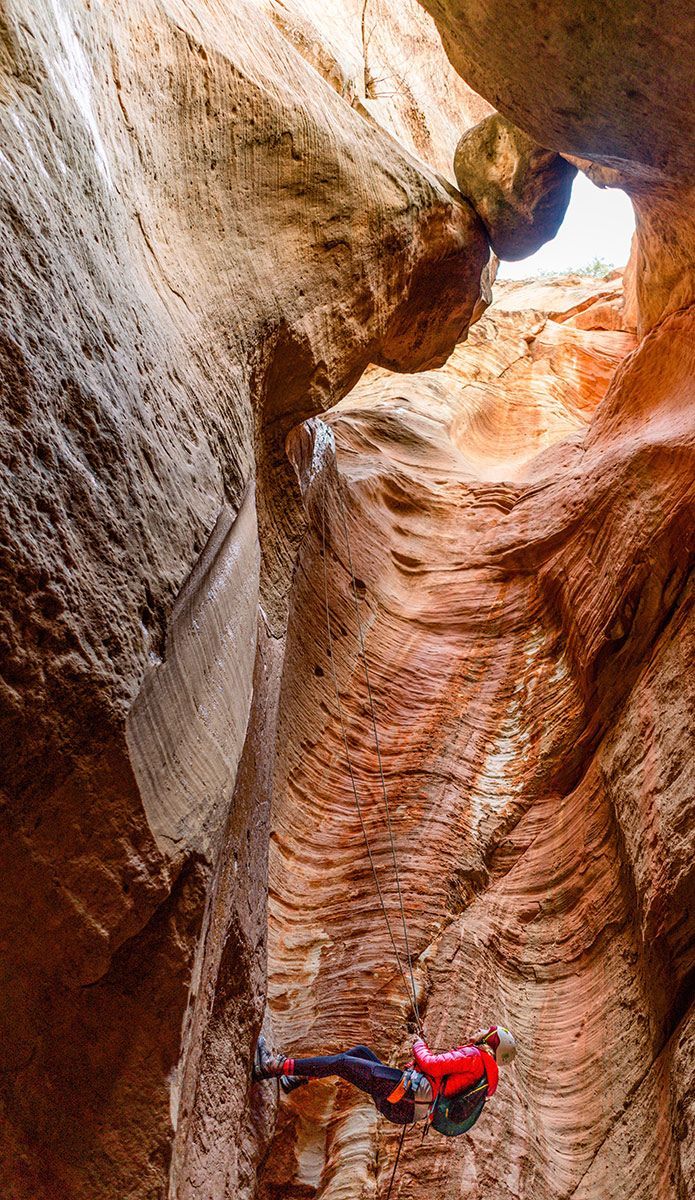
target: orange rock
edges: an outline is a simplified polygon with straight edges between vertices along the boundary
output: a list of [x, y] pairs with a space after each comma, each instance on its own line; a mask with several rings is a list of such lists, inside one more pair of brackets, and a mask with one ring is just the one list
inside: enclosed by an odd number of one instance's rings
[[637, 230], [633, 253], [635, 319], [642, 335], [667, 315], [695, 301], [693, 202], [695, 92], [691, 85], [694, 24], [692, 14], [673, 0], [658, 8], [644, 0], [605, 6], [598, 20], [593, 6], [561, 0], [540, 7], [525, 0], [488, 0], [484, 3], [462, 3], [458, 0], [421, 0], [439, 27], [447, 53], [464, 80], [539, 144], [557, 152], [584, 169], [598, 185], [625, 188], [635, 205]]
[[[296, 574], [280, 711], [270, 870], [269, 993], [276, 1041], [289, 1052], [329, 1052], [365, 1040], [391, 1062], [407, 1059], [409, 1006], [376, 895], [357, 817], [331, 684], [323, 603], [322, 522], [326, 505], [329, 602], [347, 739], [377, 868], [399, 946], [397, 897], [357, 639], [338, 489], [344, 497], [387, 786], [396, 836], [421, 1009], [431, 1043], [447, 1047], [484, 1022], [500, 1019], [518, 1035], [520, 1054], [472, 1135], [455, 1143], [433, 1136], [407, 1141], [400, 1182], [414, 1196], [449, 1193], [464, 1179], [470, 1195], [546, 1199], [569, 1195], [676, 1199], [690, 1162], [668, 1120], [673, 1103], [687, 1114], [687, 1084], [678, 1074], [687, 1043], [695, 820], [685, 728], [688, 613], [687, 544], [692, 532], [693, 426], [685, 402], [692, 371], [692, 323], [685, 314], [669, 319], [636, 350], [632, 333], [577, 328], [579, 319], [608, 294], [619, 307], [619, 284], [574, 280], [535, 287], [508, 284], [443, 370], [408, 379], [372, 371], [327, 418], [337, 443], [338, 477], [332, 471], [319, 425], [297, 434], [297, 460], [313, 525]], [[373, 1120], [368, 1100], [344, 1084], [297, 1092], [283, 1112], [281, 1140], [266, 1162], [260, 1195], [276, 1195], [282, 1163], [282, 1196], [297, 1200], [311, 1184], [322, 1194], [367, 1196], [374, 1176], [386, 1186], [399, 1132]]]
[[[407, 370], [441, 362], [464, 332], [478, 301], [489, 246], [481, 224], [453, 186], [339, 94], [289, 42], [259, 3], [224, 2], [30, 5], [2, 5], [0, 45], [2, 243], [0, 369], [3, 545], [0, 685], [2, 746], [0, 929], [4, 973], [0, 1013], [0, 1190], [18, 1200], [137, 1198], [202, 1188], [207, 1200], [241, 1184], [245, 1168], [229, 1166], [230, 1145], [242, 1143], [249, 1162], [261, 1149], [248, 1114], [248, 1064], [263, 1009], [267, 822], [261, 758], [269, 768], [275, 695], [259, 700], [280, 658], [289, 584], [304, 517], [283, 440], [290, 429], [346, 392], [375, 358]], [[379, 55], [396, 64], [399, 30], [386, 23]], [[458, 135], [457, 125], [437, 120], [432, 145]], [[434, 70], [436, 34], [425, 15], [428, 71]]]
[[[422, 1006], [432, 1042], [447, 1042], [494, 1016], [514, 1027], [522, 1050], [479, 1130], [463, 1143], [408, 1145], [399, 1187], [405, 1194], [536, 1200], [679, 1200], [693, 1190], [692, 785], [688, 556], [692, 527], [692, 160], [689, 25], [667, 5], [611, 5], [444, 4], [451, 57], [476, 68], [466, 83], [446, 60], [433, 24], [414, 0], [134, 0], [100, 4], [11, 2], [0, 17], [2, 268], [0, 503], [2, 530], [0, 877], [0, 1190], [15, 1200], [267, 1200], [370, 1196], [388, 1179], [397, 1137], [350, 1088], [327, 1081], [279, 1105], [274, 1089], [250, 1086], [250, 1057], [260, 1025], [290, 1048], [330, 1049], [364, 1037], [396, 1062], [408, 1056], [408, 1004], [374, 894], [331, 691], [323, 591], [325, 560], [347, 739], [389, 911], [397, 898], [348, 582], [338, 478], [343, 489]], [[490, 113], [492, 100], [536, 141], [634, 196], [639, 238], [624, 283], [577, 280], [500, 287], [486, 319], [458, 346], [487, 304], [495, 263], [481, 222], [450, 181], [457, 136]], [[287, 439], [302, 478], [307, 512], [284, 448]], [[266, 972], [269, 840], [271, 955]], [[328, 550], [321, 556], [324, 484]]]

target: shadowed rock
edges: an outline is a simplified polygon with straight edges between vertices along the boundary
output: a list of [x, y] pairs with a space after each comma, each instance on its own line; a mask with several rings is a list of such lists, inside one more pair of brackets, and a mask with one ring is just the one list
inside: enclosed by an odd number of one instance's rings
[[459, 190], [474, 206], [485, 226], [494, 252], [499, 258], [513, 261], [530, 255], [555, 236], [563, 220], [569, 201], [576, 168], [556, 153], [538, 146], [535, 141], [500, 114], [493, 114], [462, 135], [456, 150], [454, 167]]
[[[334, 403], [376, 358], [407, 371], [443, 361], [470, 323], [490, 247], [470, 204], [372, 119], [367, 121], [308, 65], [255, 2], [35, 4], [0, 2], [0, 409], [0, 590], [4, 601], [0, 635], [0, 939], [4, 973], [0, 997], [0, 1190], [18, 1200], [162, 1196], [170, 1170], [177, 1196], [242, 1194], [255, 1150], [247, 1111], [248, 1060], [263, 1008], [268, 776], [273, 757], [272, 714], [277, 697], [286, 597], [303, 518], [283, 439], [298, 422]], [[386, 29], [379, 55], [395, 57], [399, 32]], [[246, 1165], [229, 1166], [233, 1146]], [[433, 141], [450, 137], [444, 121]]]
[[419, 0], [436, 20], [446, 52], [463, 79], [539, 143], [572, 159], [606, 185], [624, 188], [634, 202], [636, 217], [632, 285], [640, 333], [645, 333], [668, 315], [691, 304], [695, 295], [693, 198], [695, 91], [692, 86], [692, 47], [695, 36], [694, 6], [671, 0], [656, 5], [645, 0], [618, 0], [610, 5], [600, 0], [557, 0], [549, 5], [527, 0]]

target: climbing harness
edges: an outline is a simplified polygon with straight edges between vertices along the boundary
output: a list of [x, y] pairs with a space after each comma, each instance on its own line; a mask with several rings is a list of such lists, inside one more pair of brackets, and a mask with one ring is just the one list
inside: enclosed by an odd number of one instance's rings
[[[432, 1085], [423, 1072], [413, 1065], [406, 1068], [396, 1086], [387, 1098], [388, 1103], [395, 1104], [409, 1094], [412, 1096], [415, 1109], [414, 1122], [422, 1118], [422, 1108], [429, 1110], [432, 1099]], [[422, 1099], [420, 1095], [421, 1089], [428, 1098]]]
[[399, 970], [412, 1006], [418, 1032], [422, 1032], [400, 877], [384, 770], [360, 613], [349, 533], [339, 477], [337, 481], [337, 494], [347, 553], [352, 595], [358, 634], [359, 652], [364, 674], [382, 792], [402, 925], [409, 978], [406, 974], [386, 906], [367, 830], [350, 753], [343, 707], [336, 671], [328, 586], [326, 525], [326, 501], [327, 483], [324, 475], [322, 494], [322, 548], [324, 595], [329, 658], [342, 738], [353, 796], [378, 896]]

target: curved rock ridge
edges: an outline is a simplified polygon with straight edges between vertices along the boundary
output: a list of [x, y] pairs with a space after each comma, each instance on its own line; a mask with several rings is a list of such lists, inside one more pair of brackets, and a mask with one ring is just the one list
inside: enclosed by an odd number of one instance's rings
[[[468, 474], [479, 480], [512, 480], [523, 476], [525, 467], [540, 451], [585, 429], [597, 402], [604, 394], [616, 368], [637, 342], [632, 331], [601, 326], [621, 323], [622, 293], [620, 280], [594, 284], [577, 278], [545, 283], [496, 284], [494, 302], [440, 371], [421, 373], [415, 382], [383, 372], [369, 371], [339, 408], [343, 420], [358, 419], [362, 409], [372, 413], [378, 436], [387, 440], [383, 448], [376, 441], [374, 450], [387, 455], [390, 442], [412, 446], [413, 457], [452, 475]], [[441, 429], [441, 444], [429, 444], [434, 422]], [[417, 442], [422, 428], [423, 444]]]
[[0, 1014], [0, 1152], [3, 1182], [17, 1199], [160, 1195], [171, 1172], [175, 1194], [221, 1195], [251, 1172], [241, 1153], [230, 1166], [230, 1149], [245, 1121], [249, 1056], [262, 1012], [264, 984], [266, 814], [263, 754], [270, 758], [275, 694], [266, 690], [280, 660], [289, 582], [303, 516], [283, 445], [287, 431], [345, 394], [372, 360], [408, 371], [441, 363], [463, 334], [477, 305], [489, 249], [482, 225], [453, 187], [327, 85], [256, 3], [164, 0], [39, 5], [9, 0], [0, 5], [0, 121], [2, 125], [2, 328], [1, 332], [3, 593], [1, 684], [3, 741], [1, 915], [4, 970]]
[[474, 92], [447, 60], [434, 21], [415, 0], [292, 0], [265, 0], [263, 7], [299, 52], [351, 105], [394, 134], [412, 152], [453, 181], [454, 150], [464, 128], [471, 127], [494, 111], [492, 105]]
[[[397, 899], [350, 585], [344, 506], [425, 1028], [433, 1046], [454, 1045], [482, 1023], [497, 1019], [515, 1030], [520, 1052], [473, 1134], [460, 1140], [407, 1138], [396, 1195], [549, 1200], [623, 1198], [683, 1200], [695, 1182], [684, 1130], [693, 1128], [692, 1092], [682, 1065], [693, 1046], [693, 850], [692, 759], [686, 748], [694, 696], [682, 677], [692, 640], [687, 548], [692, 532], [694, 430], [686, 400], [693, 363], [690, 321], [679, 314], [640, 344], [619, 325], [620, 284], [578, 280], [507, 286], [443, 370], [407, 379], [373, 371], [320, 423], [298, 430], [290, 442], [312, 520], [295, 575], [279, 714], [270, 860], [269, 996], [275, 1042], [290, 1054], [329, 1052], [365, 1041], [394, 1064], [406, 1061], [412, 1014], [379, 906], [354, 802], [331, 678], [325, 615], [324, 567], [347, 740], [374, 858], [399, 942]], [[400, 1135], [348, 1084], [313, 1081], [281, 1104], [276, 1137], [260, 1180], [259, 1198], [339, 1197], [359, 1200], [384, 1193]]]

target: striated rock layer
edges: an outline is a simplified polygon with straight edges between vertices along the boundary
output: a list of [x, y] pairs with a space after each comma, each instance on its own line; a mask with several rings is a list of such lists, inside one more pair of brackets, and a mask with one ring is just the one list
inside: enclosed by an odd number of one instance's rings
[[[218, 1196], [250, 1183], [254, 1137], [247, 1114], [249, 1058], [263, 1007], [268, 773], [289, 576], [302, 519], [294, 477], [283, 453], [286, 432], [348, 391], [370, 361], [408, 370], [442, 363], [471, 320], [489, 250], [480, 220], [452, 188], [325, 82], [257, 3], [139, 0], [97, 3], [0, 3], [1, 212], [2, 592], [0, 679], [2, 741], [0, 915], [3, 969], [0, 1005], [0, 1175], [16, 1200], [161, 1196], [171, 1175], [172, 1194]], [[396, 53], [398, 35], [391, 29], [380, 54]]]
[[[351, 758], [377, 868], [400, 946], [397, 899], [358, 640], [340, 498], [344, 503], [422, 1011], [430, 1042], [444, 1048], [494, 1018], [516, 1031], [520, 1052], [476, 1130], [457, 1142], [414, 1134], [407, 1140], [395, 1195], [604, 1200], [685, 1200], [695, 1183], [687, 1144], [693, 1128], [692, 1085], [683, 1065], [693, 1050], [693, 780], [688, 741], [694, 698], [686, 675], [693, 648], [688, 555], [693, 513], [693, 424], [687, 405], [693, 364], [692, 325], [683, 314], [670, 319], [640, 345], [620, 326], [620, 285], [569, 280], [545, 285], [508, 285], [443, 370], [408, 379], [371, 372], [327, 418], [338, 449], [336, 473], [321, 425], [313, 424], [291, 441], [312, 521], [295, 580], [281, 697], [270, 869], [269, 992], [276, 1040], [290, 1052], [331, 1052], [366, 1040], [394, 1064], [406, 1061], [412, 1017], [371, 876], [348, 774], [328, 656], [322, 550], [324, 522], [333, 650]], [[354, 1089], [322, 1080], [285, 1101], [259, 1196], [367, 1198], [385, 1191], [399, 1136]]]
[[[346, 1090], [320, 1085], [277, 1110], [274, 1090], [250, 1087], [249, 1060], [261, 1021], [287, 1044], [327, 1048], [359, 1036], [398, 1056], [405, 1048], [406, 1005], [376, 910], [331, 706], [317, 553], [324, 479], [338, 663], [355, 759], [390, 906], [394, 900], [347, 591], [336, 476], [322, 427], [299, 427], [330, 407], [356, 566], [423, 1001], [434, 1042], [485, 1016], [503, 1015], [521, 1034], [520, 1068], [508, 1076], [481, 1140], [408, 1149], [400, 1190], [523, 1197], [685, 1196], [692, 1181], [691, 923], [692, 865], [686, 606], [692, 273], [688, 20], [642, 5], [582, 10], [517, 3], [466, 4], [473, 44], [448, 3], [428, 3], [447, 38], [448, 61], [432, 20], [415, 0], [0, 0], [1, 439], [0, 808], [0, 1179], [12, 1200], [220, 1200], [229, 1197], [371, 1194], [392, 1161], [392, 1133]], [[629, 186], [640, 221], [623, 304], [617, 282], [507, 289], [443, 374], [435, 373], [486, 306], [492, 269], [484, 224], [452, 184], [456, 142], [495, 105], [522, 130], [515, 143], [561, 154], [602, 182]], [[272, 1009], [266, 1014], [266, 893], [273, 803]], [[303, 509], [285, 442], [306, 474], [316, 440], [323, 448]], [[308, 518], [311, 528], [293, 581], [288, 652], [284, 638], [296, 554]], [[412, 386], [386, 372], [427, 372]], [[541, 212], [545, 194], [521, 174]]]

